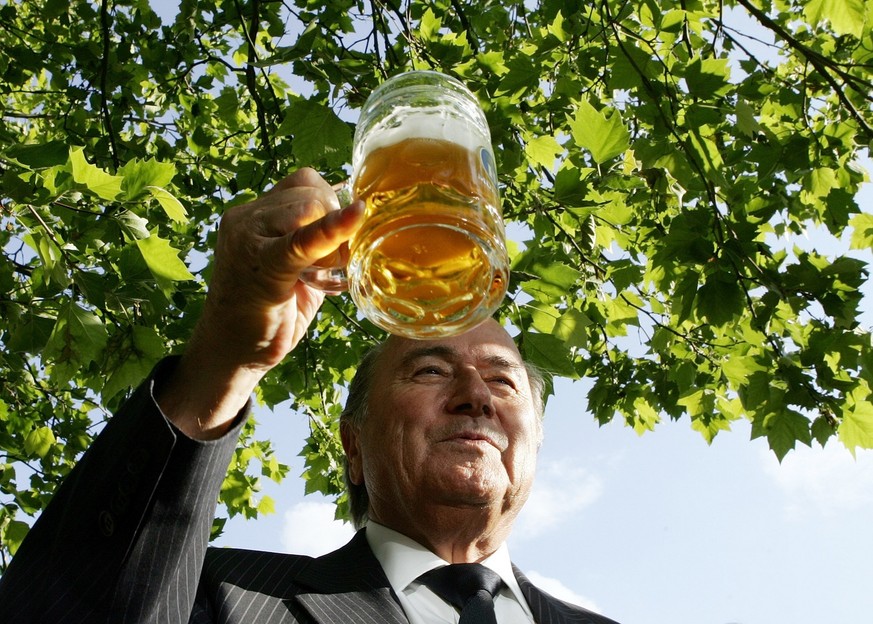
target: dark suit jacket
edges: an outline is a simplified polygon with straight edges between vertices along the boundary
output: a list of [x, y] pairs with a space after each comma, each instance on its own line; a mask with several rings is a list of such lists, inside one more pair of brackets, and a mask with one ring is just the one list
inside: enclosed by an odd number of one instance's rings
[[[231, 549], [209, 549], [204, 566], [201, 589], [192, 619], [192, 623], [223, 622], [300, 622], [324, 624], [342, 624], [352, 622], [388, 624], [407, 624], [407, 620], [380, 565], [371, 550], [362, 529], [347, 545], [332, 553], [317, 558]], [[560, 601], [537, 589], [518, 569], [514, 568], [522, 591], [538, 623], [616, 624], [613, 621], [576, 606]], [[259, 619], [266, 616], [273, 619]]]
[[[406, 623], [406, 618], [361, 530], [346, 547], [319, 558], [232, 549], [206, 548], [218, 492], [244, 418], [229, 436], [204, 444], [186, 439], [163, 418], [150, 396], [152, 379], [138, 390], [106, 427], [55, 494], [0, 580], [0, 624], [107, 622], [120, 623], [152, 622], [166, 624], [244, 623], [248, 624], [301, 623]], [[541, 593], [516, 569], [520, 585], [538, 623], [565, 622], [615, 624], [609, 620]], [[156, 376], [174, 363], [170, 359], [157, 367]]]

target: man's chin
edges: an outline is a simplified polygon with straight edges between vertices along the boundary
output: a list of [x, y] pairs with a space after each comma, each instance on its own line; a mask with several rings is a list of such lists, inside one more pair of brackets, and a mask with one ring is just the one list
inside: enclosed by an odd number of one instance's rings
[[463, 507], [483, 508], [492, 505], [500, 505], [506, 491], [506, 479], [495, 478], [493, 471], [484, 469], [480, 466], [462, 465], [439, 480], [440, 500], [450, 501], [454, 506]]

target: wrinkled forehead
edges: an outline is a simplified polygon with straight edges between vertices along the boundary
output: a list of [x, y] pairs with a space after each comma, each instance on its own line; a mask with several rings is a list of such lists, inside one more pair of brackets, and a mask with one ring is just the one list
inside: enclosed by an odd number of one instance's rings
[[423, 340], [415, 340], [394, 336], [388, 339], [380, 356], [382, 367], [394, 370], [416, 354], [432, 354], [447, 357], [467, 358], [474, 360], [504, 361], [507, 366], [522, 367], [523, 363], [521, 356], [513, 340], [506, 330], [495, 321], [489, 320], [466, 333], [446, 338]]

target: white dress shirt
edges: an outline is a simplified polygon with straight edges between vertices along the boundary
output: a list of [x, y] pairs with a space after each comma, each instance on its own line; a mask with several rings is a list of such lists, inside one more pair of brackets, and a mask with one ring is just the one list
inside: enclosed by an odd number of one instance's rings
[[[424, 585], [416, 580], [420, 575], [432, 569], [450, 564], [407, 536], [369, 520], [366, 531], [366, 537], [371, 548], [381, 565], [411, 624], [457, 624], [459, 617], [458, 612]], [[494, 600], [497, 620], [500, 624], [533, 624], [532, 615], [512, 570], [507, 545], [503, 544], [497, 551], [480, 563], [497, 572], [504, 581], [504, 585]]]

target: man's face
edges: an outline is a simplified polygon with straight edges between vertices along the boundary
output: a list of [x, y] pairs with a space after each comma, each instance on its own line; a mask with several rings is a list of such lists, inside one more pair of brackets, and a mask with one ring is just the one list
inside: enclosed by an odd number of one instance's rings
[[541, 428], [523, 362], [511, 338], [496, 322], [490, 321], [461, 336], [423, 342], [391, 338], [377, 361], [369, 398], [369, 413], [359, 432], [347, 444], [351, 479], [357, 483], [366, 482], [373, 520], [398, 528], [407, 519], [421, 513], [423, 503], [448, 505], [457, 508], [491, 508], [512, 521], [526, 500], [534, 477], [536, 456], [541, 438]]

